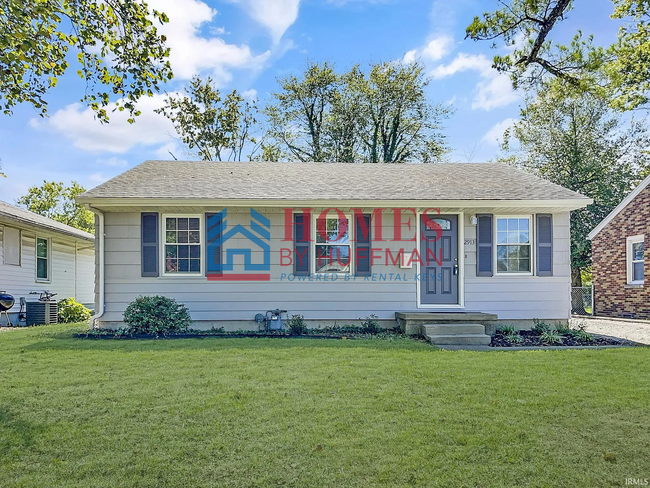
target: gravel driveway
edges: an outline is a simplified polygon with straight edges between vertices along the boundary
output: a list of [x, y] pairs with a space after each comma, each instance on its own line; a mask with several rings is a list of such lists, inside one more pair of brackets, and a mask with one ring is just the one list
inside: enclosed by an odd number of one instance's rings
[[604, 318], [571, 318], [571, 325], [576, 326], [582, 323], [586, 326], [586, 330], [591, 333], [621, 338], [640, 343], [650, 345], [650, 321], [639, 321], [639, 322], [624, 320], [626, 321]]

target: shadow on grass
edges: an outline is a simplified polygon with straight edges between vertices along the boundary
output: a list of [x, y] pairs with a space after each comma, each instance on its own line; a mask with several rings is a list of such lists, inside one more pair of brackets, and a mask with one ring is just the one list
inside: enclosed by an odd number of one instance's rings
[[19, 456], [34, 444], [34, 438], [39, 429], [32, 424], [24, 421], [19, 418], [5, 406], [0, 406], [0, 460], [10, 460]]
[[180, 338], [140, 339], [89, 339], [72, 337], [74, 333], [79, 331], [67, 331], [63, 332], [43, 334], [30, 344], [21, 348], [25, 350], [87, 350], [133, 352], [146, 351], [201, 350], [254, 349], [327, 348], [359, 348], [409, 350], [437, 350], [424, 341], [410, 338], [388, 339], [323, 339], [303, 337], [288, 338], [235, 338], [213, 337]]

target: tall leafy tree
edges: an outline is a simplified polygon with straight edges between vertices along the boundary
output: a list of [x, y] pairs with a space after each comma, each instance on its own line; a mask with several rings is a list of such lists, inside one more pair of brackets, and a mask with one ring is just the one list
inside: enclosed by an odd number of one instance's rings
[[274, 102], [268, 105], [265, 111], [269, 124], [269, 136], [277, 141], [283, 156], [301, 161], [326, 161], [331, 158], [327, 150], [327, 136], [325, 131], [328, 115], [341, 88], [341, 80], [330, 63], [324, 63], [310, 63], [301, 76], [289, 76], [278, 80], [280, 90], [274, 94]]
[[330, 63], [311, 63], [301, 77], [293, 76], [280, 80], [280, 91], [274, 94], [275, 101], [265, 108], [270, 124], [269, 134], [285, 157], [295, 158], [304, 161], [366, 162], [377, 163], [428, 162], [439, 161], [448, 150], [444, 139], [442, 122], [451, 114], [451, 108], [429, 102], [425, 90], [429, 80], [424, 76], [424, 67], [417, 63], [391, 63], [374, 64], [366, 74], [357, 65], [347, 73], [338, 74]]
[[428, 81], [424, 74], [424, 66], [418, 63], [396, 63], [392, 62], [373, 65], [367, 77], [353, 80], [352, 90], [358, 92], [361, 103], [362, 116], [366, 122], [361, 127], [360, 137], [364, 145], [363, 160], [372, 163], [433, 162], [441, 160], [447, 149], [442, 131], [442, 121], [450, 116], [451, 110], [448, 106], [428, 102], [425, 91]]
[[554, 88], [590, 93], [608, 100], [614, 108], [628, 110], [647, 105], [650, 86], [650, 0], [612, 0], [614, 8], [612, 18], [621, 22], [617, 41], [607, 48], [593, 45], [593, 34], [585, 37], [579, 31], [568, 45], [553, 40], [554, 32], [578, 1], [586, 3], [590, 0], [499, 0], [501, 8], [475, 17], [473, 22], [467, 27], [467, 36], [475, 40], [491, 40], [496, 47], [498, 41], [513, 48], [511, 54], [494, 56], [494, 66], [498, 71], [510, 73], [515, 86], [536, 85], [554, 78], [558, 81]]
[[86, 81], [86, 89], [81, 101], [87, 103], [102, 121], [108, 121], [109, 117], [106, 108], [112, 96], [122, 97], [118, 110], [128, 110], [132, 116], [139, 115], [134, 105], [141, 96], [150, 96], [159, 89], [160, 83], [172, 78], [172, 71], [168, 60], [169, 50], [165, 45], [166, 38], [158, 32], [154, 23], [162, 24], [169, 20], [164, 13], [149, 9], [146, 3], [141, 0], [2, 0], [0, 6], [0, 108], [8, 115], [17, 104], [29, 103], [44, 117], [48, 110], [47, 93], [57, 85], [59, 77], [71, 68], [71, 64], [77, 64], [77, 74]]
[[171, 120], [181, 140], [192, 150], [196, 151], [199, 157], [206, 161], [241, 160], [245, 149], [249, 149], [254, 152], [259, 144], [255, 135], [258, 125], [256, 104], [246, 101], [236, 90], [223, 96], [210, 77], [204, 80], [195, 76], [183, 95], [168, 96], [165, 100], [165, 105], [155, 112], [165, 115]]
[[584, 209], [573, 212], [571, 216], [571, 253], [572, 281], [574, 286], [581, 286], [581, 271], [591, 266], [591, 247], [587, 235], [629, 192], [642, 178], [650, 167], [650, 142], [645, 123], [636, 121], [627, 122], [602, 99], [588, 95], [574, 97], [556, 96], [551, 92], [544, 92], [536, 98], [529, 99], [521, 112], [521, 119], [505, 132], [503, 147], [505, 159], [541, 177], [592, 198], [595, 202]]
[[94, 214], [76, 202], [76, 197], [87, 190], [74, 181], [68, 188], [61, 182], [50, 182], [44, 181], [43, 185], [30, 187], [27, 194], [18, 199], [17, 203], [24, 206], [28, 210], [73, 227], [92, 233], [94, 232]]

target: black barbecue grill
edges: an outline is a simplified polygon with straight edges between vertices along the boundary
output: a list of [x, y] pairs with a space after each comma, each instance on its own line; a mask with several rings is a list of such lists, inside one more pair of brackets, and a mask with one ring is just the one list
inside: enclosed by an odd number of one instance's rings
[[12, 326], [8, 313], [8, 311], [15, 305], [15, 300], [13, 296], [8, 294], [4, 291], [0, 291], [0, 319], [4, 313], [7, 321], [7, 325]]

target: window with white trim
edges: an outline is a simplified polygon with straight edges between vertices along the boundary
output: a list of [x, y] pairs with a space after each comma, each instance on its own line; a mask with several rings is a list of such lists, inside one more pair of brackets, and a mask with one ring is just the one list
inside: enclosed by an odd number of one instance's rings
[[350, 273], [352, 268], [350, 237], [350, 226], [351, 218], [347, 214], [344, 219], [339, 219], [338, 215], [321, 218], [314, 214], [315, 220], [314, 230], [315, 232], [315, 254], [315, 273]]
[[202, 222], [201, 216], [172, 216], [166, 215], [164, 218], [163, 232], [164, 232], [163, 263], [163, 268], [164, 274], [201, 274]]
[[36, 277], [37, 281], [49, 281], [49, 273], [50, 265], [49, 267], [50, 255], [50, 241], [46, 238], [40, 238], [36, 237]]
[[496, 217], [496, 273], [501, 274], [517, 273], [524, 274], [532, 274], [532, 234], [531, 217]]
[[644, 253], [645, 255], [644, 239], [643, 235], [627, 237], [627, 280], [628, 284], [644, 284]]

